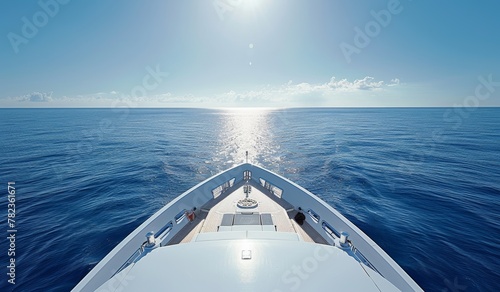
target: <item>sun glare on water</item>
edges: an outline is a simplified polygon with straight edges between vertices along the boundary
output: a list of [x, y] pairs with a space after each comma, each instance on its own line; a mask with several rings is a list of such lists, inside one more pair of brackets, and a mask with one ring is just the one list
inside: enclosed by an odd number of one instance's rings
[[267, 146], [268, 148], [271, 141], [269, 132], [268, 117], [269, 109], [261, 108], [232, 108], [230, 109], [225, 109], [223, 113], [223, 125], [219, 137], [219, 154], [224, 157], [233, 164], [238, 164], [245, 161], [245, 152], [249, 151], [249, 163], [264, 152]]

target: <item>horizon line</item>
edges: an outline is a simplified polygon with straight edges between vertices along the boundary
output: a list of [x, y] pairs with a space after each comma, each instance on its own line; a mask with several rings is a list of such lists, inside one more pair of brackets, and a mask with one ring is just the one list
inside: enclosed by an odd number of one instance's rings
[[[294, 109], [425, 109], [456, 108], [453, 106], [361, 106], [357, 107], [349, 106], [301, 106], [277, 107], [257, 107], [253, 106], [249, 107], [241, 106], [243, 107], [0, 107], [0, 110], [13, 109], [197, 109], [220, 110], [271, 110]], [[467, 107], [470, 108], [500, 108], [500, 106], [478, 106], [476, 107]]]

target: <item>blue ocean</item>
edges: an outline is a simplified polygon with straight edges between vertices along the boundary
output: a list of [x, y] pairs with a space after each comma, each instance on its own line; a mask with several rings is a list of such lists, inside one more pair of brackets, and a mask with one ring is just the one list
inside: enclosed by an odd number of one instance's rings
[[[268, 110], [249, 109], [0, 109], [0, 156], [1, 232], [0, 261], [2, 267], [0, 291], [69, 291], [117, 244], [158, 209], [197, 183], [244, 160], [247, 150], [251, 161], [291, 179], [317, 195], [337, 209], [373, 239], [426, 291], [500, 291], [500, 108], [459, 109], [438, 108], [344, 109], [322, 108]], [[8, 283], [9, 261], [8, 182], [15, 182], [15, 284]]]

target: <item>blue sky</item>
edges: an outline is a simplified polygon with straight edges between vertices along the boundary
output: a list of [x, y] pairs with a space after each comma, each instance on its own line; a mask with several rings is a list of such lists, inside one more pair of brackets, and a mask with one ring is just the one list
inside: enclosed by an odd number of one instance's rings
[[393, 106], [500, 106], [500, 22], [498, 1], [350, 0], [307, 1], [303, 0], [207, 0], [179, 1], [41, 0], [37, 1], [1, 1], [0, 15], [0, 107], [112, 107], [121, 102], [133, 107], [234, 107], [345, 106], [350, 107]]

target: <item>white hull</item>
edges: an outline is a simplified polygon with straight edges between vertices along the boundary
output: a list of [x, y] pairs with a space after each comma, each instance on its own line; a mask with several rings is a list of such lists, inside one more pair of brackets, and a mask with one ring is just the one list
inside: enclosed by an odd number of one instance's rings
[[[406, 272], [371, 239], [336, 210], [313, 194], [296, 184], [274, 173], [252, 164], [244, 163], [214, 176], [200, 183], [176, 198], [143, 223], [119, 244], [75, 287], [72, 291], [110, 291], [159, 290], [168, 288], [171, 292], [184, 287], [196, 288], [213, 287], [221, 289], [231, 288], [235, 291], [287, 291], [296, 289], [313, 291], [325, 287], [369, 290], [374, 287], [373, 291], [423, 291]], [[249, 184], [253, 190], [247, 195], [259, 203], [259, 207], [246, 209], [235, 203], [246, 195], [243, 191]], [[293, 217], [299, 210], [305, 214], [305, 225], [299, 225]], [[153, 230], [155, 237], [150, 249], [145, 241], [145, 235]], [[196, 208], [194, 221], [189, 223], [184, 212]], [[207, 284], [219, 275], [225, 276], [211, 285]], [[342, 233], [348, 234], [348, 241], [342, 243]], [[237, 272], [243, 265], [249, 269], [245, 273]], [[302, 267], [305, 272], [294, 271], [295, 266]], [[237, 222], [238, 218], [255, 222]], [[241, 247], [242, 243], [250, 243], [250, 247]], [[228, 257], [233, 252], [238, 255]], [[250, 255], [250, 259], [242, 258]]]

